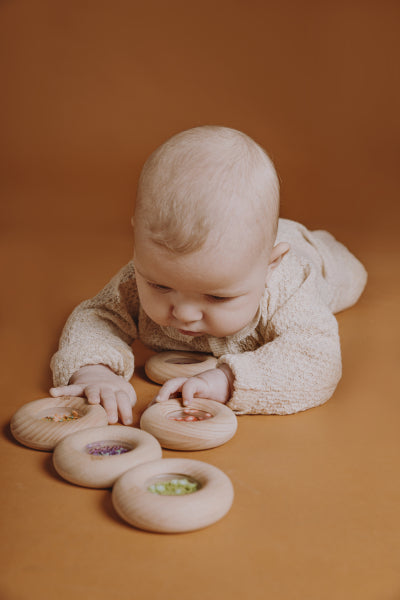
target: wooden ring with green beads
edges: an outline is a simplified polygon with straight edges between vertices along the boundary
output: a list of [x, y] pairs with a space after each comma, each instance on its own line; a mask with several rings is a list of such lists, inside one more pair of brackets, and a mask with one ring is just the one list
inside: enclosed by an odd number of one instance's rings
[[228, 476], [215, 466], [196, 460], [173, 458], [144, 463], [124, 473], [114, 484], [112, 495], [113, 506], [120, 517], [134, 527], [154, 532], [175, 533], [197, 530], [209, 526], [224, 517], [231, 507], [234, 495], [233, 486]]

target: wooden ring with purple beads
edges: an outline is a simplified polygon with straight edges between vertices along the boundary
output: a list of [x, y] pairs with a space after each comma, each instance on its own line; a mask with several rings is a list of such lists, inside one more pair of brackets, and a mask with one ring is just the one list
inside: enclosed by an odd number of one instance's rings
[[195, 352], [177, 351], [166, 351], [155, 354], [148, 359], [145, 364], [145, 372], [148, 378], [157, 383], [162, 384], [168, 380], [177, 377], [191, 377], [207, 370], [215, 368], [218, 360], [213, 356], [209, 354]]
[[12, 434], [20, 443], [33, 449], [49, 451], [53, 450], [57, 443], [70, 434], [92, 427], [107, 425], [108, 421], [107, 414], [101, 405], [89, 405], [84, 397], [62, 396], [57, 398], [46, 398], [33, 401], [24, 405], [13, 415], [10, 425]]
[[112, 493], [113, 506], [121, 518], [135, 527], [149, 531], [167, 533], [178, 533], [200, 529], [208, 526], [224, 517], [233, 504], [234, 491], [231, 481], [225, 473], [216, 467], [201, 461], [186, 459], [172, 458], [158, 460], [142, 464], [124, 473], [115, 483]]
[[194, 398], [188, 407], [183, 406], [180, 399], [170, 399], [166, 401], [155, 403], [148, 407], [142, 415], [140, 422], [140, 427], [157, 438], [163, 448], [177, 450], [202, 450], [222, 445], [233, 437], [237, 429], [237, 419], [233, 411], [223, 404], [212, 400]]
[[53, 464], [59, 475], [68, 481], [81, 486], [95, 488], [104, 488], [111, 487], [117, 478], [130, 469], [144, 462], [160, 459], [163, 454], [159, 442], [150, 434], [137, 428], [120, 425], [111, 425], [104, 427], [97, 427], [74, 433], [61, 441], [55, 448], [53, 455]]

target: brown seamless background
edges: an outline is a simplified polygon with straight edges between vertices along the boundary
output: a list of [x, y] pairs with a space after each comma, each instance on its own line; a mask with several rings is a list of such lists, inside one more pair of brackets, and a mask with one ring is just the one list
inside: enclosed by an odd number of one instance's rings
[[[0, 600], [108, 598], [155, 600], [183, 594], [188, 600], [219, 599], [395, 600], [400, 598], [399, 441], [398, 367], [399, 245], [399, 3], [395, 1], [265, 1], [255, 0], [151, 1], [4, 0], [0, 3], [1, 89], [0, 189], [1, 193], [2, 337], [2, 381], [3, 537]], [[234, 506], [222, 521], [202, 531], [176, 536], [149, 534], [126, 526], [113, 512], [109, 491], [86, 490], [66, 484], [55, 474], [50, 455], [20, 447], [10, 436], [8, 425], [12, 413], [25, 402], [46, 396], [51, 383], [49, 363], [65, 319], [77, 302], [95, 293], [132, 255], [131, 217], [138, 174], [148, 154], [173, 133], [201, 124], [219, 124], [244, 131], [269, 151], [281, 178], [282, 216], [333, 232], [357, 254], [369, 270], [368, 288], [357, 306], [339, 315], [344, 371], [335, 395], [325, 406], [290, 417], [240, 416], [238, 433], [228, 444], [210, 451], [178, 454], [215, 464], [230, 476], [235, 488]], [[139, 365], [133, 381], [139, 396], [134, 423], [157, 389], [144, 377], [143, 362], [152, 352], [135, 342]]]

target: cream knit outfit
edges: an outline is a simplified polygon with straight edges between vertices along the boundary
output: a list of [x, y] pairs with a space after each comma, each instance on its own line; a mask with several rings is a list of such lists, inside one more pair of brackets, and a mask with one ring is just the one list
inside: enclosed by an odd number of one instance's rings
[[134, 361], [131, 344], [137, 338], [156, 351], [173, 350], [208, 352], [230, 367], [235, 376], [233, 394], [227, 404], [236, 414], [290, 414], [322, 404], [331, 397], [341, 376], [341, 355], [337, 321], [333, 314], [351, 306], [357, 301], [366, 284], [367, 274], [361, 263], [327, 231], [309, 231], [302, 224], [280, 218], [276, 243], [283, 241], [290, 243], [290, 250], [272, 273], [255, 318], [244, 328], [232, 336], [218, 338], [207, 335], [194, 338], [180, 333], [173, 328], [159, 326], [145, 314], [140, 304], [136, 287], [134, 266], [132, 261], [120, 270], [98, 295], [83, 302], [71, 314], [62, 333], [59, 350], [51, 360], [55, 386], [66, 385], [74, 372], [86, 364], [104, 364], [129, 381], [133, 375]]

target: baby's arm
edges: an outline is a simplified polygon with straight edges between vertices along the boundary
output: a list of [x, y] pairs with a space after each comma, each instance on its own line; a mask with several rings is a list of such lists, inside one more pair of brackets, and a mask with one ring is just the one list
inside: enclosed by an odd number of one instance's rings
[[225, 364], [231, 368], [234, 377], [232, 394], [228, 406], [238, 414], [290, 414], [317, 406], [327, 401], [332, 395], [341, 377], [341, 355], [337, 321], [327, 306], [319, 299], [317, 289], [312, 284], [312, 276], [299, 290], [280, 307], [267, 323], [265, 334], [266, 343], [256, 350], [237, 354], [226, 354], [219, 359], [218, 366]]
[[53, 371], [54, 387], [50, 390], [53, 396], [68, 395], [85, 395], [90, 403], [101, 403], [107, 411], [110, 423], [116, 422], [119, 414], [125, 425], [132, 421], [132, 406], [136, 400], [135, 392], [129, 383], [134, 367], [134, 358], [130, 345], [137, 336], [136, 320], [138, 311], [138, 300], [133, 267], [130, 262], [117, 274], [97, 296], [80, 304], [73, 312], [66, 323], [61, 337], [59, 351], [52, 357], [51, 366]]

